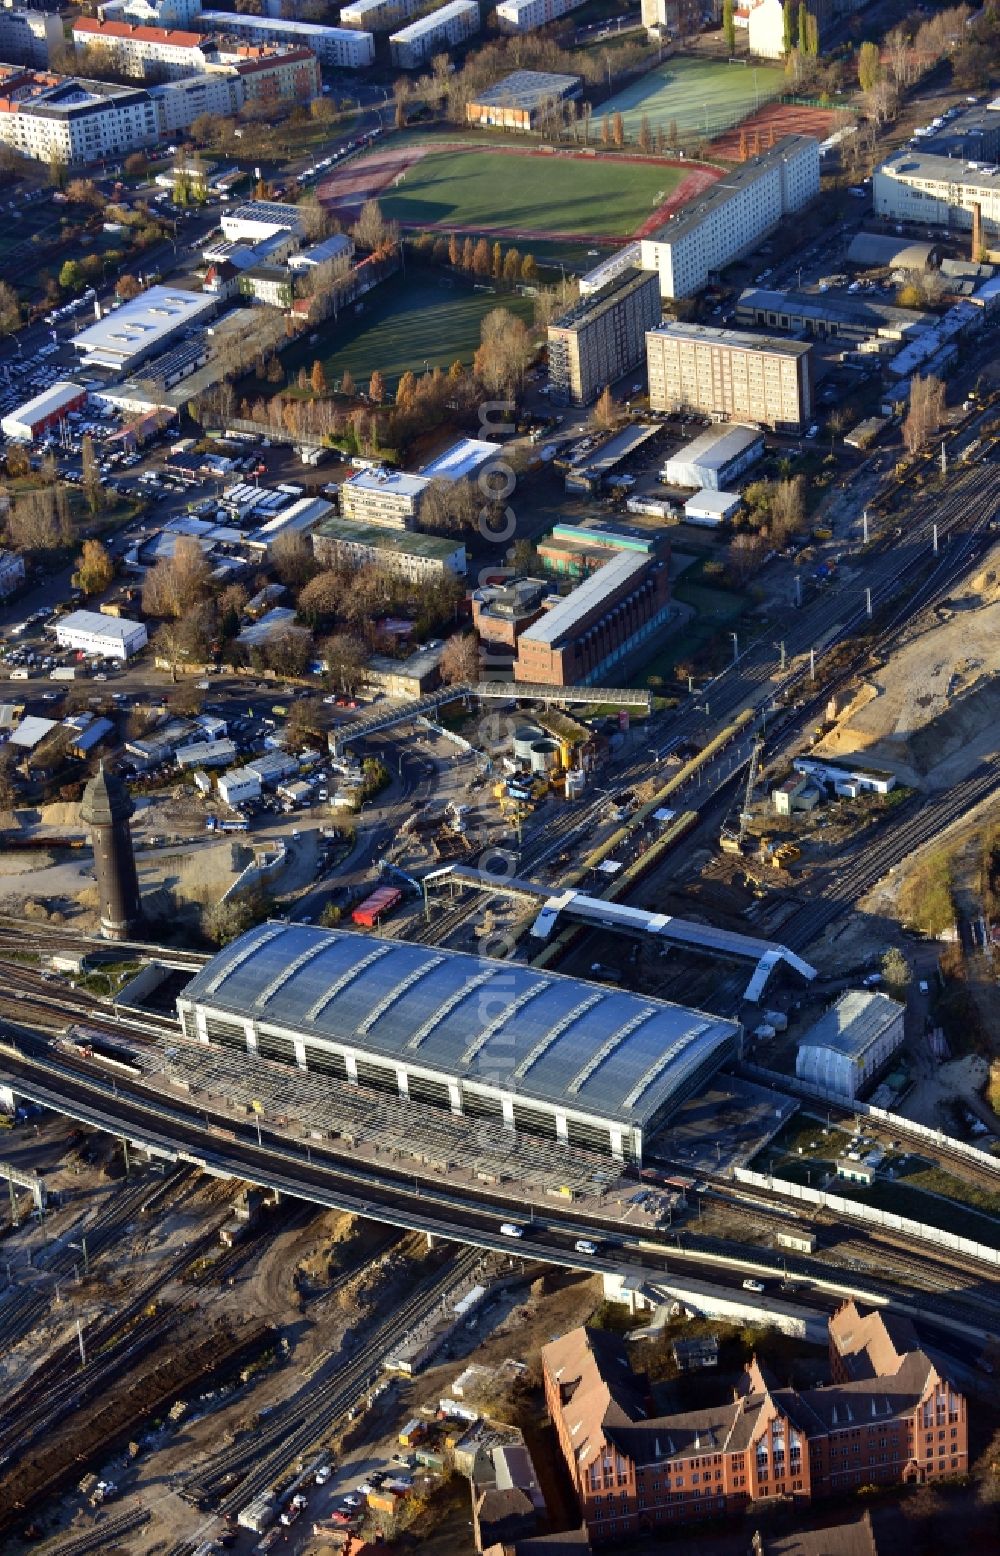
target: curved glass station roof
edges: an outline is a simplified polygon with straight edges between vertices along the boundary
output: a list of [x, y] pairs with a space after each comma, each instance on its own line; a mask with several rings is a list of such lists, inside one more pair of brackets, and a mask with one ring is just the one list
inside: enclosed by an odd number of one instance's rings
[[513, 1094], [639, 1127], [698, 1072], [725, 1059], [737, 1035], [738, 1025], [707, 1013], [579, 979], [429, 946], [277, 921], [258, 926], [218, 953], [185, 988], [181, 1001], [349, 1047], [362, 1055], [461, 1081], [476, 1082]]

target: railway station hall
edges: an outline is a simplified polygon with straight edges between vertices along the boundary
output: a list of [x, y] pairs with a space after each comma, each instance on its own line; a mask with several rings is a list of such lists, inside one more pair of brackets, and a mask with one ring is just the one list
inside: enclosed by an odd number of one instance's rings
[[260, 924], [222, 950], [184, 987], [177, 1009], [187, 1039], [286, 1065], [336, 1083], [391, 1095], [393, 1099], [439, 1109], [453, 1121], [467, 1118], [640, 1165], [645, 1144], [675, 1109], [740, 1050], [741, 1025], [712, 1014], [577, 978], [435, 947], [280, 921]]

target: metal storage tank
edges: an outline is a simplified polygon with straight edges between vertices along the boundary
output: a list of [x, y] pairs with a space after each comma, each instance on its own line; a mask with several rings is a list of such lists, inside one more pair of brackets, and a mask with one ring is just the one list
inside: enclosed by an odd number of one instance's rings
[[583, 794], [585, 789], [585, 773], [580, 769], [571, 769], [566, 771], [565, 782], [565, 796], [567, 800], [580, 798]]
[[530, 762], [532, 747], [538, 741], [544, 739], [546, 733], [541, 727], [528, 724], [515, 727], [513, 739], [513, 749], [515, 758], [521, 761]]
[[561, 765], [561, 749], [558, 741], [551, 738], [543, 738], [535, 741], [530, 748], [530, 756], [532, 771], [543, 774], [553, 770]]

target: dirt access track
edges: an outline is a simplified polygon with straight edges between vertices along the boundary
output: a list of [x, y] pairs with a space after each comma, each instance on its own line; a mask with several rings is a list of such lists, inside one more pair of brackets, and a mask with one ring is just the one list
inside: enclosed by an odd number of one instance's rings
[[[317, 195], [326, 208], [343, 220], [352, 219], [366, 201], [377, 198], [410, 168], [436, 152], [485, 154], [549, 161], [559, 158], [570, 161], [635, 163], [658, 167], [684, 168], [686, 174], [669, 197], [630, 235], [584, 233], [538, 227], [526, 230], [505, 226], [502, 221], [464, 225], [451, 222], [440, 224], [442, 231], [483, 235], [520, 240], [538, 238], [562, 241], [620, 244], [651, 234], [666, 222], [671, 215], [706, 191], [722, 174], [722, 169], [705, 164], [671, 161], [638, 155], [612, 156], [566, 150], [550, 151], [484, 143], [451, 142], [443, 139], [427, 145], [412, 144], [374, 152], [336, 170], [318, 186]], [[405, 223], [401, 225], [422, 231], [435, 227], [434, 222]]]
[[994, 757], [1000, 744], [1000, 544], [990, 550], [980, 571], [957, 588], [955, 595], [920, 620], [909, 639], [881, 666], [873, 670], [837, 723], [813, 749], [813, 755], [890, 770], [904, 783], [927, 790], [943, 790], [964, 779], [980, 761]]

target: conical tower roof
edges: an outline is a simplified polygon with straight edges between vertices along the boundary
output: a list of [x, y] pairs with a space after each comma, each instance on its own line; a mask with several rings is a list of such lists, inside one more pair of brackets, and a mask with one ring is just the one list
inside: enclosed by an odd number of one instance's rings
[[80, 809], [81, 819], [89, 825], [110, 825], [129, 818], [134, 812], [135, 807], [127, 789], [121, 781], [107, 771], [102, 759], [97, 773], [87, 784], [83, 793]]

